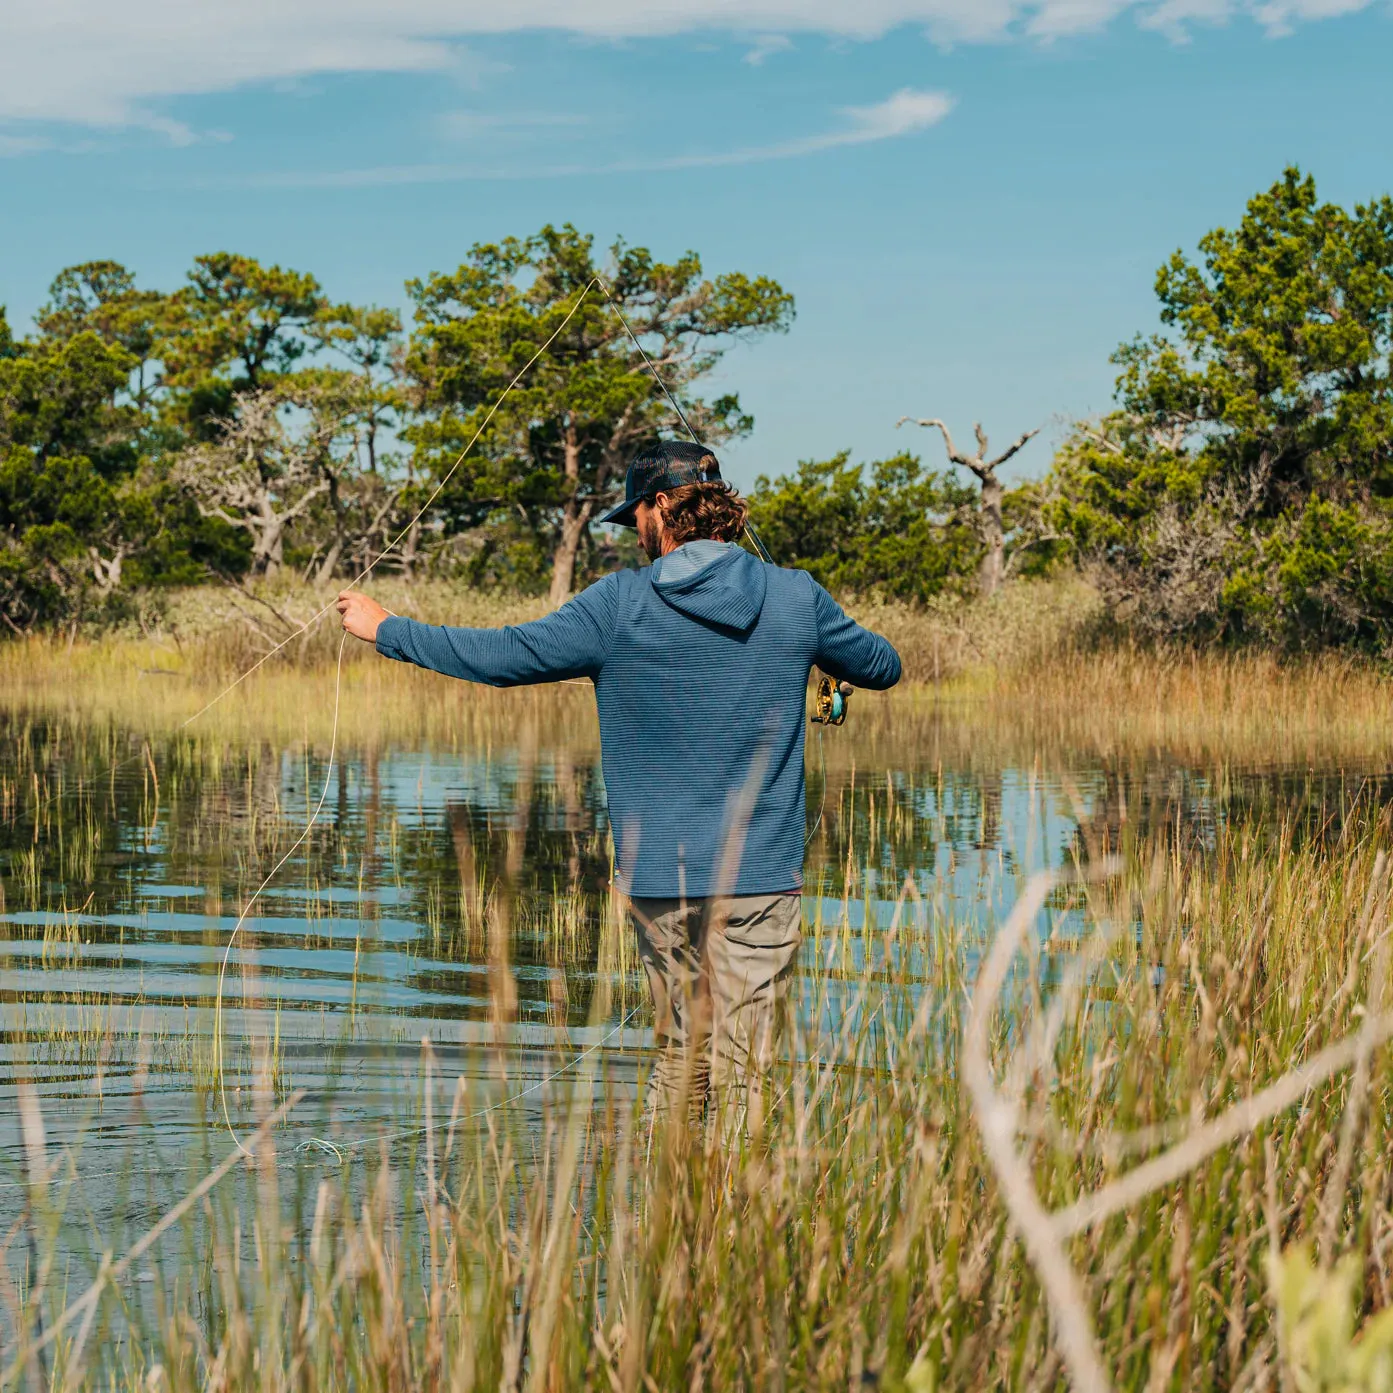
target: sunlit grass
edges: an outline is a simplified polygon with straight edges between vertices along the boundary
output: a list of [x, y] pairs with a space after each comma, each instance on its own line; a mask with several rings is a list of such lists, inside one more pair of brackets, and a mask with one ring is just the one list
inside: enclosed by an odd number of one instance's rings
[[[71, 1328], [45, 1351], [47, 1376], [123, 1387], [154, 1376], [162, 1387], [712, 1387], [1061, 1387], [1040, 1291], [1004, 1216], [958, 1081], [957, 1054], [973, 937], [908, 894], [892, 927], [867, 942], [844, 915], [810, 925], [808, 997], [778, 1074], [782, 1103], [759, 1143], [644, 1132], [629, 1085], [605, 1086], [631, 1046], [616, 1044], [523, 1102], [506, 1103], [518, 1081], [453, 1081], [428, 1048], [402, 1118], [422, 1130], [385, 1148], [339, 1132], [340, 1155], [298, 1153], [294, 1113], [260, 1163], [246, 1165], [153, 1251], [149, 1287], [108, 1290], [80, 1349]], [[1044, 958], [1019, 970], [997, 1034], [998, 1072], [1020, 1099], [1037, 1188], [1057, 1208], [1123, 1171], [1149, 1149], [1260, 1087], [1356, 1026], [1371, 994], [1370, 949], [1387, 934], [1386, 886], [1374, 875], [1378, 828], [1366, 824], [1327, 848], [1298, 844], [1277, 825], [1224, 837], [1204, 863], [1157, 842], [1133, 847], [1119, 879], [1053, 901]], [[1072, 1241], [1106, 1364], [1119, 1388], [1275, 1386], [1279, 1356], [1264, 1264], [1270, 1247], [1332, 1230], [1329, 1251], [1361, 1254], [1365, 1297], [1376, 1308], [1393, 1301], [1385, 1255], [1393, 1241], [1393, 1064], [1380, 1053], [1365, 1087], [1369, 1109], [1342, 1192], [1329, 1191], [1349, 1082], [1338, 1078], [1171, 1186]], [[5, 1319], [6, 1358], [13, 1364], [97, 1274], [101, 1248], [119, 1257], [144, 1222], [88, 1234], [67, 1151], [48, 1157], [47, 1184], [31, 1191], [41, 1269], [48, 1249], [67, 1252], [64, 1282], [12, 1270], [17, 1303]], [[1086, 968], [1078, 1001], [1045, 1049], [1013, 1068], [1073, 963]], [[231, 1146], [211, 1120], [180, 1170], [190, 1184]], [[262, 1112], [281, 1096], [265, 1056], [257, 1064]], [[156, 1185], [167, 1206], [179, 1189], [168, 1176]]]
[[[210, 980], [232, 916], [297, 833], [326, 777], [333, 633], [266, 667], [185, 731], [176, 729], [239, 670], [221, 630], [0, 647], [7, 745], [0, 775], [4, 931], [52, 977], [37, 999], [5, 1000], [0, 1097], [11, 1111], [0, 1200], [0, 1373], [16, 1386], [148, 1388], [1046, 1389], [1066, 1386], [1042, 1292], [1007, 1216], [959, 1075], [966, 1002], [991, 925], [943, 892], [960, 855], [979, 862], [984, 902], [1015, 887], [1022, 829], [999, 827], [1002, 777], [1041, 779], [1040, 815], [1079, 821], [1068, 854], [1086, 867], [1120, 853], [1114, 877], [1056, 892], [1039, 927], [1043, 951], [1019, 958], [992, 1030], [997, 1076], [1017, 1103], [1035, 1185], [1049, 1206], [1063, 1208], [1349, 1033], [1385, 1001], [1388, 825], [1375, 789], [1320, 782], [1329, 766], [1382, 771], [1390, 753], [1381, 674], [1360, 665], [1101, 647], [1061, 620], [1043, 647], [1021, 646], [886, 695], [857, 694], [848, 726], [810, 744], [810, 886], [797, 1029], [785, 1036], [772, 1130], [757, 1141], [646, 1131], [637, 1110], [648, 1024], [634, 939], [603, 883], [608, 851], [580, 796], [599, 749], [586, 687], [503, 693], [446, 682], [354, 649], [345, 673], [339, 783], [323, 827], [277, 883], [283, 917], [252, 926], [233, 966], [227, 1051], [211, 1048], [206, 995], [183, 1005], [75, 989], [88, 954], [120, 949], [112, 922], [146, 912], [132, 865], [158, 853], [207, 925], [183, 930]], [[1383, 1049], [1170, 1184], [1069, 1240], [1109, 1375], [1118, 1389], [1278, 1389], [1283, 1374], [1266, 1267], [1269, 1251], [1308, 1237], [1322, 1261], [1353, 1254], [1365, 1311], [1393, 1306], [1393, 1062]], [[507, 776], [511, 810], [494, 826], [461, 820], [423, 831], [409, 789], [384, 796], [376, 771], [391, 746], [465, 756]], [[411, 976], [477, 966], [479, 1001], [443, 1024], [364, 1005], [379, 952]], [[306, 1087], [287, 1121], [117, 1279], [100, 1275], [235, 1147], [219, 1108], [224, 1089], [239, 1138]], [[294, 1008], [258, 960], [289, 942], [303, 954], [342, 953], [351, 994], [333, 1011]], [[1192, 826], [1187, 803], [1148, 783], [1182, 762], [1212, 803], [1212, 820]], [[955, 770], [977, 780], [970, 831], [949, 836], [944, 785]], [[503, 610], [452, 611], [448, 592], [425, 589], [422, 617], [491, 623]], [[411, 938], [386, 942], [376, 888], [400, 892]], [[885, 619], [921, 677], [908, 637], [945, 618], [902, 614]], [[47, 1121], [40, 1142], [14, 1119], [25, 1096]], [[99, 1276], [100, 1298], [38, 1348]], [[1282, 771], [1279, 791], [1244, 791], [1252, 769]], [[526, 1015], [520, 1001], [529, 971], [546, 978]], [[1098, 771], [1093, 789], [1070, 787], [1080, 767]]]

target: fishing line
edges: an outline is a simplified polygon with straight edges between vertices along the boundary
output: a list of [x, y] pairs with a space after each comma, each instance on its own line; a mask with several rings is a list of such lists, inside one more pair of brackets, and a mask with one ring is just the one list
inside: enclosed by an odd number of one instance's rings
[[[314, 1149], [338, 1155], [371, 1144], [390, 1144], [434, 1133], [469, 1122], [517, 1102], [558, 1079], [604, 1047], [621, 1031], [627, 1027], [642, 1008], [641, 1000], [614, 1026], [597, 1041], [551, 1073], [501, 1100], [467, 1114], [428, 1126], [424, 1124], [394, 1133], [374, 1135], [336, 1144], [317, 1137], [312, 1137], [291, 1147], [273, 1150], [273, 1155], [284, 1157]], [[128, 1179], [156, 1175], [170, 1175], [183, 1168], [183, 1162], [159, 1167], [146, 1167], [134, 1170], [118, 1167], [81, 1174], [82, 1181], [117, 1177]], [[0, 1190], [29, 1189], [32, 1183], [28, 1179], [17, 1181], [0, 1181]], [[79, 1178], [74, 1164], [72, 1180]], [[55, 1175], [48, 1183], [58, 1183]]]
[[[416, 526], [438, 499], [510, 394], [550, 348], [598, 285], [645, 365], [694, 443], [698, 439], [680, 404], [644, 348], [603, 278], [595, 274], [584, 286], [566, 315], [503, 389], [453, 463], [448, 468], [415, 514], [344, 588], [351, 589], [362, 583]], [[247, 899], [228, 938], [220, 965], [214, 1011], [214, 1052], [219, 1081], [220, 1101], [226, 1128], [238, 1149], [249, 1155], [232, 1123], [227, 1098], [223, 1054], [223, 1005], [226, 974], [232, 951], [251, 911], [273, 879], [311, 835], [330, 790], [336, 753], [341, 704], [343, 657], [348, 634], [345, 630], [337, 655], [330, 750], [324, 788], [303, 829]], [[308, 631], [336, 606], [337, 599], [330, 601], [252, 664], [175, 729], [182, 732], [209, 712], [279, 652]], [[143, 757], [138, 754], [112, 765], [101, 775], [104, 780]], [[751, 528], [746, 531], [766, 562], [770, 556]], [[55, 794], [33, 806], [34, 817], [62, 794]], [[83, 791], [84, 781], [78, 781], [76, 792]], [[510, 1099], [490, 1106], [504, 1106]], [[85, 781], [90, 788], [97, 780]]]
[[[352, 589], [362, 582], [389, 553], [396, 548], [432, 506], [512, 391], [556, 340], [595, 287], [599, 286], [653, 377], [694, 441], [696, 437], [679, 403], [658, 372], [602, 278], [596, 275], [588, 282], [565, 317], [499, 395], [464, 448], [414, 516], [345, 588]], [[322, 793], [303, 829], [248, 898], [228, 938], [219, 972], [214, 1012], [215, 1054], [221, 1106], [226, 1127], [237, 1148], [250, 1156], [232, 1124], [226, 1093], [226, 1074], [223, 1068], [223, 1005], [225, 978], [232, 949], [254, 905], [277, 873], [309, 837], [326, 800], [332, 780], [340, 713], [343, 657], [348, 634], [345, 630], [337, 655], [334, 700], [329, 759]], [[331, 601], [279, 644], [275, 646], [179, 727], [182, 731], [214, 707], [277, 652], [307, 630], [334, 607], [337, 601]], [[314, 1138], [311, 1142], [339, 1152], [344, 1148]], [[503, 1100], [482, 1111], [504, 1106], [510, 1100]]]

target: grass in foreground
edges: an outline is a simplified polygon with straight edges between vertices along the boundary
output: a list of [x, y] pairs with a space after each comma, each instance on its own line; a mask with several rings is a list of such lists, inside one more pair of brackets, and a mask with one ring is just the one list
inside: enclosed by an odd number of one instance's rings
[[[580, 1067], [551, 1089], [538, 1126], [508, 1107], [472, 1125], [426, 1113], [439, 1129], [307, 1166], [283, 1150], [298, 1134], [276, 1127], [139, 1257], [153, 1278], [142, 1288], [119, 1262], [160, 1211], [138, 1205], [115, 1231], [85, 1232], [82, 1191], [61, 1154], [44, 1158], [31, 1137], [29, 1206], [8, 1227], [3, 1372], [45, 1386], [197, 1388], [730, 1388], [1053, 1389], [1068, 1386], [1044, 1295], [1008, 1216], [960, 1076], [965, 1006], [977, 948], [907, 892], [894, 928], [868, 942], [869, 965], [846, 923], [813, 925], [808, 958], [822, 965], [780, 1077], [783, 1102], [762, 1142], [730, 1148], [660, 1131], [650, 1142], [627, 1100]], [[1367, 818], [1331, 844], [1300, 842], [1276, 825], [1221, 833], [1211, 857], [1184, 855], [1160, 837], [1132, 848], [1115, 878], [1055, 892], [1031, 949], [1016, 960], [989, 1031], [995, 1079], [1016, 1110], [1014, 1133], [1041, 1201], [1062, 1212], [1372, 1020], [1386, 1036], [1389, 892], [1382, 821]], [[1169, 1181], [1064, 1239], [1107, 1379], [1120, 1390], [1294, 1387], [1292, 1361], [1313, 1360], [1297, 1311], [1352, 1290], [1360, 1312], [1393, 1307], [1393, 1061], [1372, 1032], [1354, 1062]], [[1278, 1331], [1269, 1256], [1304, 1241], [1316, 1266], [1287, 1268], [1289, 1330]], [[189, 1183], [212, 1170], [227, 1138], [207, 1124]], [[1300, 1388], [1380, 1387], [1324, 1381], [1311, 1364]], [[436, 1098], [425, 1055], [420, 1098]], [[62, 1322], [91, 1282], [98, 1295]]]

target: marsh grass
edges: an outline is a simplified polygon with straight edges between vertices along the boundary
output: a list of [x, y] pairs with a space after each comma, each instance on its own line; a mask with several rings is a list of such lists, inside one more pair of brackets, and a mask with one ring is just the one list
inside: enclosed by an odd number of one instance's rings
[[[1117, 874], [1053, 892], [988, 1024], [993, 1073], [1015, 1105], [1032, 1183], [1048, 1209], [1068, 1208], [1357, 1029], [1381, 999], [1389, 927], [1384, 804], [1355, 780], [1333, 808], [1322, 785], [1301, 808], [1304, 765], [1379, 769], [1390, 755], [1381, 675], [1363, 666], [1094, 647], [1065, 619], [1030, 661], [962, 665], [885, 697], [856, 696], [851, 724], [809, 755], [812, 786], [827, 790], [809, 868], [823, 894], [810, 902], [799, 1006], [777, 1070], [781, 1101], [761, 1139], [647, 1131], [638, 1108], [648, 1035], [632, 936], [591, 873], [605, 851], [574, 807], [598, 743], [586, 688], [503, 693], [463, 687], [355, 652], [346, 667], [340, 736], [361, 750], [363, 845], [326, 831], [287, 872], [306, 948], [344, 947], [345, 893], [355, 915], [351, 999], [304, 1053], [314, 1022], [279, 1007], [270, 975], [238, 974], [240, 1037], [218, 1065], [198, 1010], [172, 1016], [100, 997], [5, 1005], [5, 1099], [24, 1113], [0, 1188], [0, 1382], [32, 1388], [195, 1389], [1055, 1389], [1067, 1386], [1045, 1297], [1008, 1216], [961, 1077], [965, 1010], [990, 931], [917, 875], [927, 799], [943, 819], [945, 768], [980, 774], [976, 843], [999, 889], [1013, 878], [988, 826], [1003, 767], [1072, 769], [1080, 750], [1102, 765], [1102, 789], [1069, 846], [1082, 870], [1120, 856]], [[132, 907], [104, 876], [118, 803], [125, 835], [207, 873], [197, 903], [224, 920], [297, 832], [326, 768], [328, 633], [263, 669], [187, 731], [174, 730], [234, 676], [252, 640], [189, 624], [133, 637], [0, 647], [11, 754], [0, 777], [0, 809], [9, 833], [4, 907], [46, 917], [9, 933], [59, 974], [94, 946], [100, 914]], [[1393, 1306], [1393, 1058], [1381, 1047], [1171, 1182], [1067, 1238], [1108, 1380], [1120, 1390], [1288, 1388], [1268, 1275], [1269, 1254], [1308, 1239], [1321, 1262], [1352, 1261], [1360, 1315]], [[420, 934], [401, 947], [378, 943], [366, 883], [375, 857], [405, 891], [422, 833], [377, 794], [374, 761], [393, 744], [506, 757], [522, 818], [496, 830], [459, 824], [409, 910]], [[484, 965], [489, 1007], [465, 1051], [375, 1020], [357, 998], [375, 952], [392, 946], [412, 973], [457, 960]], [[1224, 815], [1191, 829], [1145, 781], [1157, 750], [1197, 762]], [[518, 1048], [519, 953], [539, 944], [551, 994], [527, 1049]], [[402, 1065], [387, 1108], [364, 1119], [339, 1105], [363, 1071]], [[528, 817], [571, 829], [545, 884], [532, 875]], [[1294, 769], [1295, 788], [1268, 803], [1235, 793], [1249, 767]], [[416, 593], [425, 617], [461, 620], [450, 595]], [[219, 1090], [228, 1083], [245, 1158], [220, 1122]], [[307, 1088], [285, 1119], [255, 1139], [256, 1125]], [[1055, 812], [1079, 809], [1066, 785]]]
[[[309, 1161], [293, 1152], [293, 1117], [148, 1253], [150, 1282], [107, 1285], [82, 1340], [75, 1322], [44, 1350], [46, 1382], [132, 1388], [675, 1388], [1056, 1388], [1064, 1385], [1039, 1287], [1006, 1218], [959, 1080], [958, 1050], [976, 939], [906, 891], [893, 925], [862, 955], [847, 913], [810, 924], [809, 956], [821, 965], [778, 1072], [782, 1100], [765, 1137], [752, 1141], [644, 1130], [632, 1087], [604, 1075], [634, 1047], [628, 1037], [515, 1104], [502, 1078], [487, 1096], [503, 1106], [474, 1119], [479, 1083], [448, 1078], [430, 1048], [420, 1055], [413, 1136]], [[1034, 1184], [1059, 1209], [1356, 1028], [1371, 994], [1370, 953], [1390, 932], [1375, 853], [1387, 829], [1372, 819], [1326, 848], [1302, 844], [1279, 825], [1226, 835], [1205, 862], [1158, 843], [1134, 846], [1114, 879], [1056, 893], [1040, 926], [1045, 952], [1021, 960], [993, 1029], [997, 1073], [1018, 1099]], [[1393, 1061], [1382, 1051], [1370, 1060], [1346, 1167], [1336, 1164], [1354, 1076], [1341, 1075], [1163, 1189], [1070, 1240], [1109, 1375], [1117, 1388], [1277, 1388], [1280, 1358], [1266, 1271], [1268, 1252], [1330, 1228], [1327, 1255], [1355, 1254], [1368, 1309], [1393, 1305]], [[101, 1234], [84, 1229], [80, 1160], [65, 1151], [31, 1164], [27, 1224], [37, 1233], [35, 1264], [9, 1243], [5, 1362], [15, 1380], [35, 1367], [34, 1345], [79, 1294], [178, 1194], [167, 1182], [139, 1205]], [[1014, 1065], [1071, 971], [1081, 974], [1078, 1000], [1025, 1072]], [[206, 1122], [182, 1169], [192, 1183], [230, 1149], [226, 1136]], [[262, 1060], [257, 1108], [268, 1112], [276, 1095]]]
[[[1139, 645], [1104, 629], [1096, 597], [1081, 580], [1067, 579], [1011, 585], [991, 602], [923, 608], [851, 603], [853, 614], [895, 641], [904, 661], [905, 680], [895, 692], [853, 698], [856, 740], [828, 741], [829, 761], [937, 744], [950, 761], [986, 739], [994, 752], [1027, 764], [1083, 749], [1121, 757], [1150, 747], [1187, 759], [1270, 767], [1360, 759], [1385, 761], [1393, 752], [1387, 673], [1361, 658], [1328, 654], [1286, 660], [1266, 652]], [[334, 615], [324, 617], [203, 714], [204, 707], [333, 596], [292, 587], [256, 592], [282, 619], [251, 630], [241, 616], [256, 605], [242, 591], [186, 591], [158, 627], [88, 640], [36, 637], [0, 645], [0, 702], [80, 724], [103, 719], [128, 730], [162, 733], [196, 717], [189, 730], [221, 745], [260, 738], [327, 743], [334, 716], [332, 669], [340, 647]], [[351, 641], [345, 649], [340, 732], [350, 744], [427, 741], [445, 748], [488, 747], [502, 730], [544, 751], [563, 747], [585, 758], [599, 747], [588, 682], [511, 693], [471, 686], [378, 659], [367, 646]], [[432, 622], [486, 626], [525, 621], [544, 612], [539, 601], [473, 592], [441, 583], [406, 586], [396, 580], [376, 589], [390, 608]], [[18, 790], [0, 786], [0, 812], [13, 805]]]

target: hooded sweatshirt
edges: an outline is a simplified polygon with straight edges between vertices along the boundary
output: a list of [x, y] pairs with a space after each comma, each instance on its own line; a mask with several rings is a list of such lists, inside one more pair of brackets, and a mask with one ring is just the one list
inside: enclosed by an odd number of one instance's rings
[[507, 687], [579, 677], [593, 680], [598, 707], [603, 771], [619, 886], [631, 896], [665, 898], [770, 894], [801, 889], [805, 830], [804, 744], [808, 677], [812, 667], [859, 687], [884, 690], [900, 680], [900, 659], [889, 642], [856, 624], [809, 574], [765, 564], [733, 544], [696, 540], [643, 569], [608, 574], [540, 621], [497, 629], [444, 628], [392, 616], [379, 625], [376, 644], [380, 654], [470, 681]]

